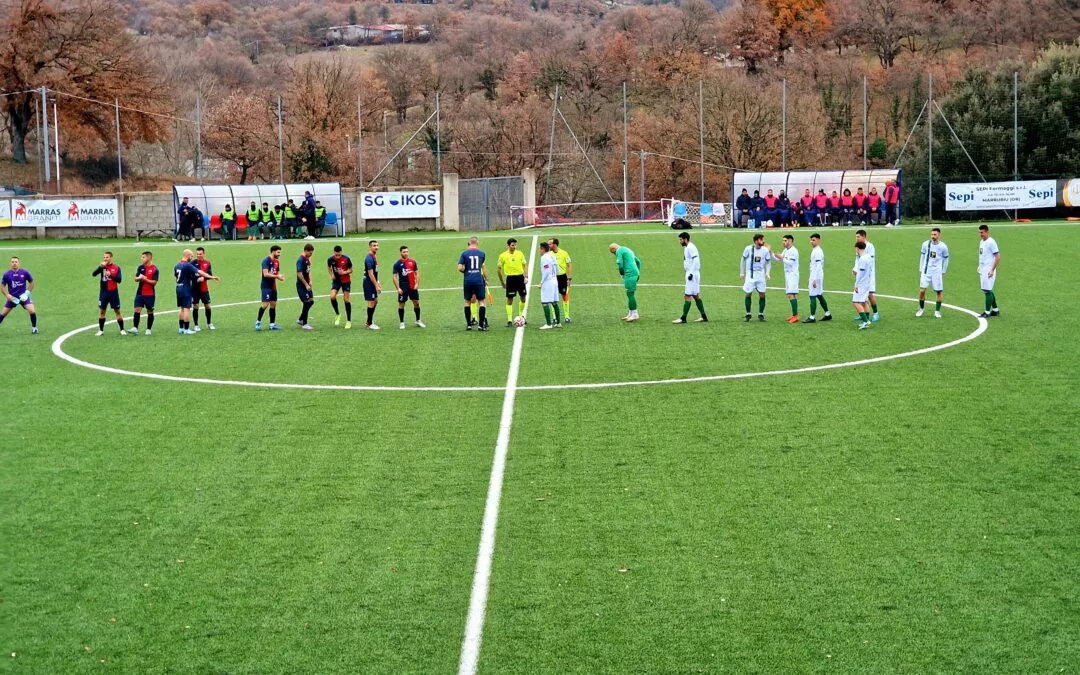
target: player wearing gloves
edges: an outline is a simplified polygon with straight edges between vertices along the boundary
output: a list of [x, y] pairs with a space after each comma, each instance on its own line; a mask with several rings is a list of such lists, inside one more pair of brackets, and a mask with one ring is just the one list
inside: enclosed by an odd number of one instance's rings
[[11, 268], [3, 274], [0, 287], [6, 299], [3, 307], [0, 311], [0, 323], [2, 323], [8, 314], [17, 306], [22, 305], [29, 314], [33, 334], [38, 334], [36, 311], [30, 292], [33, 290], [34, 280], [29, 271], [21, 268], [20, 258], [12, 257], [10, 261]]

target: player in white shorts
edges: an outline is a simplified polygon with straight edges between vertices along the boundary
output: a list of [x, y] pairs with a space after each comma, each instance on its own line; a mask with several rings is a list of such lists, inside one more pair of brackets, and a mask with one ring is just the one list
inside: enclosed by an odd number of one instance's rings
[[869, 284], [869, 294], [868, 299], [873, 322], [879, 322], [879, 317], [878, 308], [875, 295], [876, 291], [876, 253], [874, 245], [867, 238], [867, 233], [863, 228], [856, 231], [856, 242], [861, 241], [865, 243], [866, 254], [870, 259], [872, 272]]
[[792, 314], [787, 321], [790, 324], [798, 323], [799, 319], [798, 312], [798, 302], [797, 297], [799, 290], [800, 277], [799, 260], [799, 252], [794, 246], [794, 237], [787, 233], [783, 238], [783, 250], [775, 254], [775, 257], [783, 262], [785, 282], [785, 292], [790, 303]]
[[923, 316], [924, 312], [926, 289], [931, 286], [936, 293], [935, 318], [942, 318], [941, 309], [943, 294], [943, 278], [947, 271], [949, 260], [949, 253], [947, 245], [940, 240], [940, 229], [936, 227], [931, 230], [931, 239], [922, 242], [919, 267], [920, 275], [919, 310], [915, 313], [917, 318]]
[[[562, 319], [562, 312], [559, 300], [558, 275], [558, 261], [556, 255], [550, 250], [550, 244], [546, 241], [542, 241], [539, 245], [541, 275], [540, 292], [540, 297], [545, 317], [545, 324], [540, 326], [541, 331], [561, 327]], [[552, 309], [554, 309], [554, 324], [552, 320]]]
[[802, 323], [815, 323], [817, 304], [820, 303], [824, 312], [823, 321], [832, 321], [832, 316], [825, 298], [823, 287], [824, 266], [825, 258], [823, 250], [820, 245], [821, 236], [816, 233], [810, 236], [811, 249], [809, 271], [809, 280], [810, 314]]
[[740, 261], [740, 277], [743, 281], [743, 290], [746, 295], [744, 303], [745, 309], [744, 321], [749, 322], [751, 318], [752, 294], [755, 290], [758, 294], [758, 321], [765, 321], [766, 287], [766, 281], [771, 278], [771, 262], [773, 258], [771, 252], [764, 244], [764, 235], [756, 234], [753, 238], [753, 243], [745, 248]]
[[853, 304], [859, 315], [860, 323], [859, 330], [870, 328], [872, 324], [868, 306], [869, 302], [871, 281], [873, 277], [873, 270], [874, 262], [866, 252], [866, 242], [859, 241], [855, 243], [856, 261], [854, 272], [855, 282], [852, 299]]
[[979, 226], [979, 234], [980, 238], [978, 271], [980, 278], [980, 286], [984, 294], [985, 310], [980, 316], [984, 318], [1000, 316], [1000, 312], [996, 300], [994, 289], [996, 278], [996, 271], [1000, 263], [1000, 252], [995, 240], [989, 234], [989, 227], [984, 224]]
[[679, 236], [679, 241], [684, 250], [684, 276], [685, 280], [683, 310], [680, 318], [673, 320], [675, 324], [687, 324], [687, 318], [693, 299], [701, 316], [694, 322], [708, 322], [700, 292], [700, 259], [697, 247], [690, 240], [690, 233], [682, 232]]

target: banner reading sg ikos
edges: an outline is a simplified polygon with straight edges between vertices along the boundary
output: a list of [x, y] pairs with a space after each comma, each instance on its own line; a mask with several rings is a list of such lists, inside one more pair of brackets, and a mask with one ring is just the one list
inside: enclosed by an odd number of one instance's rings
[[441, 207], [440, 192], [436, 190], [426, 191], [378, 192], [367, 192], [361, 193], [360, 210], [360, 217], [365, 220], [372, 219], [392, 219], [437, 218], [441, 217]]

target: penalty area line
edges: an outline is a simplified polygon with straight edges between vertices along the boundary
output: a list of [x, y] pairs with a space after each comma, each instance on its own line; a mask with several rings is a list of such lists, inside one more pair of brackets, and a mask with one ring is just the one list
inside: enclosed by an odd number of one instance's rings
[[[497, 526], [506, 461], [511, 432], [525, 330], [525, 326], [516, 327], [501, 414], [500, 423], [482, 523], [480, 540], [458, 670], [459, 675], [475, 675], [478, 667], [495, 545]], [[538, 235], [533, 235], [531, 243], [531, 257], [526, 281], [532, 278], [537, 256]], [[522, 316], [527, 316], [528, 303], [522, 308]]]

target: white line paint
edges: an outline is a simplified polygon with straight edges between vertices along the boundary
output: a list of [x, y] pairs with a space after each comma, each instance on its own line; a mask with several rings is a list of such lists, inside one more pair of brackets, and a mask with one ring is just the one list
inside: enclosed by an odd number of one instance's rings
[[[522, 326], [516, 329], [509, 370], [507, 379], [499, 430], [483, 518], [480, 541], [458, 671], [460, 675], [475, 675], [478, 666], [495, 544], [499, 511], [506, 460], [510, 438], [524, 336], [526, 328]], [[527, 279], [532, 279], [536, 261], [538, 236], [533, 236], [530, 249], [531, 255]], [[527, 304], [521, 313], [527, 317]]]
[[[183, 377], [120, 369], [81, 360], [63, 351], [64, 341], [77, 334], [98, 328], [96, 323], [67, 332], [53, 341], [52, 352], [59, 358], [75, 365], [102, 372], [157, 380], [190, 383], [278, 389], [377, 392], [488, 392], [505, 391], [503, 386], [479, 386], [457, 387], [304, 384]], [[517, 391], [573, 389], [595, 389], [621, 387], [679, 384], [754, 378], [768, 376], [799, 374], [885, 362], [939, 351], [971, 341], [983, 334], [987, 328], [987, 321], [979, 317], [977, 312], [950, 304], [942, 304], [945, 308], [973, 316], [980, 322], [972, 333], [950, 342], [910, 351], [860, 360], [782, 370], [752, 372], [682, 378], [611, 382], [518, 386]], [[258, 304], [260, 300], [214, 305], [218, 308]], [[916, 298], [879, 294], [878, 297], [917, 303]], [[574, 287], [613, 287], [622, 288], [622, 284], [579, 284]], [[682, 288], [683, 284], [640, 284], [641, 287], [673, 287]], [[742, 288], [735, 285], [703, 284], [707, 288]], [[423, 289], [427, 292], [459, 290], [456, 288]], [[176, 310], [157, 312], [158, 316], [175, 314]], [[830, 294], [847, 295], [847, 291], [824, 291]], [[769, 290], [784, 290], [771, 286]]]
[[[191, 242], [174, 242], [170, 240], [131, 242], [103, 239], [101, 244], [55, 245], [22, 245], [10, 243], [17, 240], [0, 241], [0, 251], [103, 250], [110, 248], [174, 248], [180, 250], [191, 247]], [[570, 227], [554, 227], [539, 229], [559, 237], [662, 236], [670, 236], [675, 232], [657, 223], [657, 229], [615, 230], [593, 230], [582, 232], [565, 232]], [[415, 235], [389, 234], [379, 237], [379, 241], [410, 241], [415, 243], [429, 241], [452, 240], [466, 241], [470, 235], [480, 236], [481, 241], [496, 235], [492, 233], [478, 233], [462, 232], [457, 234]], [[967, 224], [933, 223], [890, 228], [872, 225], [868, 231], [876, 235], [892, 232], [920, 231], [935, 226], [947, 230], [976, 229], [981, 223]], [[695, 235], [706, 234], [745, 235], [756, 232], [782, 234], [801, 230], [780, 229], [750, 230], [738, 228], [704, 228], [695, 230]], [[1074, 227], [1080, 226], [1080, 222], [1059, 222], [1005, 223], [991, 223], [991, 229], [1003, 228]], [[265, 246], [265, 242], [232, 241], [228, 242], [207, 241], [200, 244], [218, 244], [232, 246]], [[344, 238], [327, 239], [326, 242], [357, 242], [366, 241], [370, 235], [357, 234]], [[840, 228], [812, 228], [819, 232], [853, 233], [856, 228], [844, 227]], [[515, 232], [511, 230], [499, 231], [496, 236]], [[602, 228], [607, 226], [598, 225], [586, 227]], [[530, 228], [530, 234], [538, 229]], [[296, 244], [305, 243], [297, 240]]]

